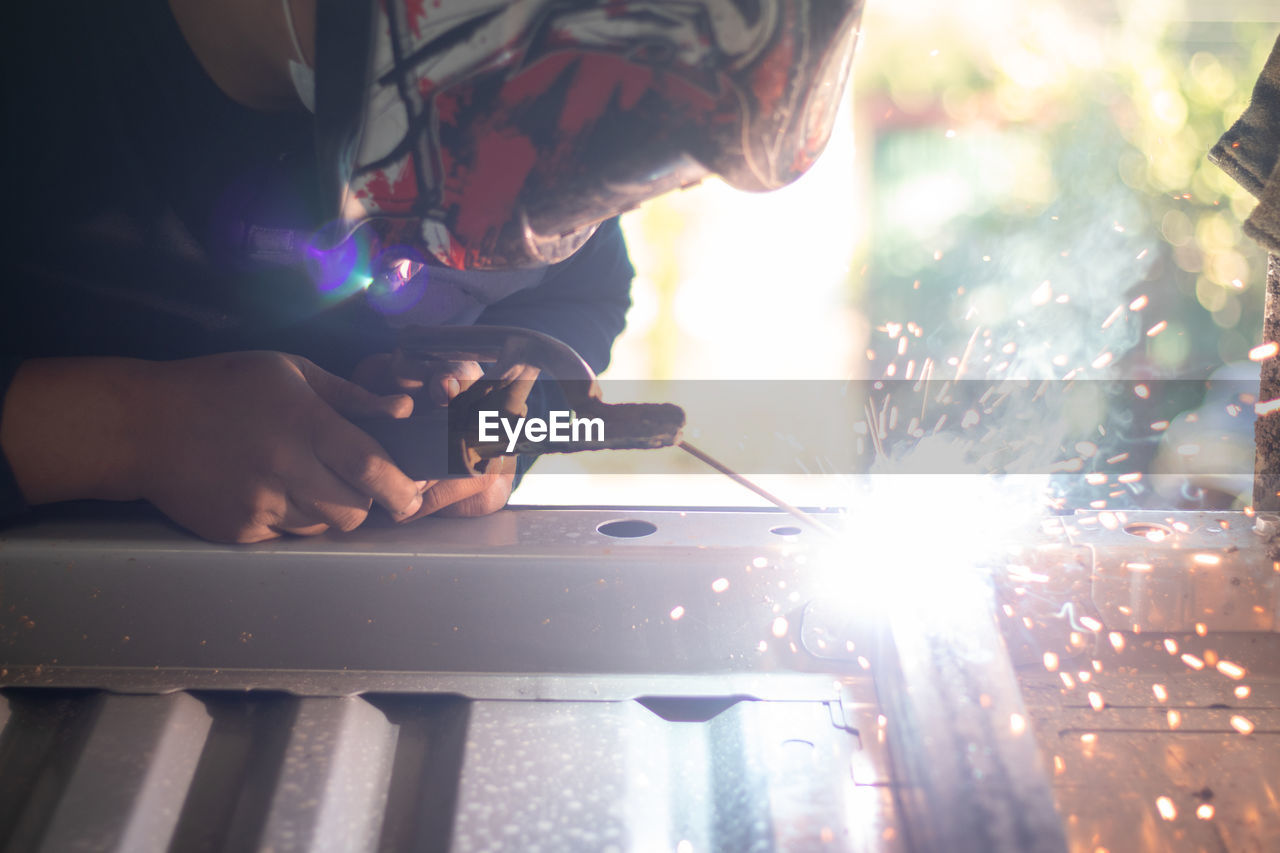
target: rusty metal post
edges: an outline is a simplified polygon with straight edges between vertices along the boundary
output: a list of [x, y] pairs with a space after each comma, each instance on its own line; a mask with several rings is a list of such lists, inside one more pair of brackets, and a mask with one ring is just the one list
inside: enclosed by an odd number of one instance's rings
[[[1259, 417], [1255, 425], [1256, 455], [1253, 500], [1254, 508], [1259, 511], [1280, 511], [1280, 421], [1280, 414]], [[1280, 341], [1280, 256], [1273, 254], [1268, 256], [1268, 268], [1264, 312], [1263, 343]], [[1259, 400], [1263, 402], [1280, 398], [1280, 358], [1273, 357], [1262, 361]]]

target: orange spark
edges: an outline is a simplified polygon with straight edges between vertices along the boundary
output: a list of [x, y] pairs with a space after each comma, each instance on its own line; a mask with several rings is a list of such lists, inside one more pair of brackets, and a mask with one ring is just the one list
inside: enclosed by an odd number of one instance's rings
[[1260, 362], [1273, 357], [1280, 351], [1280, 344], [1274, 341], [1254, 347], [1249, 351], [1248, 356], [1251, 361]]
[[1236, 680], [1243, 678], [1246, 674], [1245, 668], [1233, 662], [1225, 660], [1219, 660], [1216, 666], [1217, 670], [1231, 679]]

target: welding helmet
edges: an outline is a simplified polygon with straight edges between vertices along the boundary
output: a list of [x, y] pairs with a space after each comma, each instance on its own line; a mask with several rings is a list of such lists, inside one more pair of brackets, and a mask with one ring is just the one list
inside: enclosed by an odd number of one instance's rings
[[713, 172], [740, 189], [762, 191], [781, 187], [805, 172], [826, 144], [849, 71], [863, 0], [317, 0], [316, 122], [324, 192], [338, 216], [330, 239], [338, 241], [370, 228], [381, 246], [402, 245], [458, 270], [539, 266], [565, 259], [586, 241], [598, 223], [659, 194], [697, 182]]

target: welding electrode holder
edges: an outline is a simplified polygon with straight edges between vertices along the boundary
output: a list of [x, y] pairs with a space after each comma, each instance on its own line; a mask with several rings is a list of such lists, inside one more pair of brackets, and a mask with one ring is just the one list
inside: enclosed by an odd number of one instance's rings
[[[400, 331], [394, 360], [421, 363], [470, 361], [497, 366], [483, 378], [454, 398], [447, 407], [429, 407], [405, 419], [358, 419], [354, 423], [376, 440], [407, 475], [420, 481], [475, 476], [485, 472], [489, 459], [504, 455], [575, 452], [587, 450], [656, 448], [675, 445], [686, 420], [682, 408], [670, 403], [605, 404], [594, 372], [576, 351], [556, 338], [530, 330], [496, 326], [410, 326]], [[507, 441], [480, 442], [478, 432], [479, 411], [498, 411], [502, 417], [515, 418], [526, 414], [525, 402], [536, 376], [554, 378], [569, 408], [580, 418], [600, 418], [604, 425], [603, 439], [533, 442], [521, 438], [508, 453]]]

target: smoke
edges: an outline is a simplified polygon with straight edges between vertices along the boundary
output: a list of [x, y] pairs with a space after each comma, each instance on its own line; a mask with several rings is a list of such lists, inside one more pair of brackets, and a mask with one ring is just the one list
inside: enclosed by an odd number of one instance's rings
[[893, 406], [927, 413], [899, 420], [899, 430], [885, 429], [884, 402], [871, 399], [867, 430], [876, 458], [871, 471], [882, 474], [931, 469], [1000, 476], [1018, 473], [1054, 474], [1045, 483], [1049, 505], [1064, 510], [1075, 506], [1131, 504], [1146, 490], [1129, 476], [1118, 490], [1115, 478], [1142, 468], [1154, 455], [1158, 438], [1149, 426], [1169, 416], [1154, 412], [1164, 401], [1138, 398], [1127, 385], [1094, 380], [1151, 379], [1139, 346], [1164, 331], [1149, 294], [1162, 247], [1139, 198], [1112, 174], [1092, 161], [1101, 146], [1086, 126], [1080, 137], [1053, 165], [1059, 192], [1037, 217], [1027, 218], [992, 209], [973, 217], [956, 230], [979, 236], [945, 254], [936, 252], [938, 278], [951, 284], [938, 301], [940, 286], [925, 281], [914, 302], [897, 301], [897, 309], [924, 319], [896, 317], [878, 327], [884, 335], [870, 353], [886, 378], [928, 379], [918, 401], [906, 402], [899, 388]]

